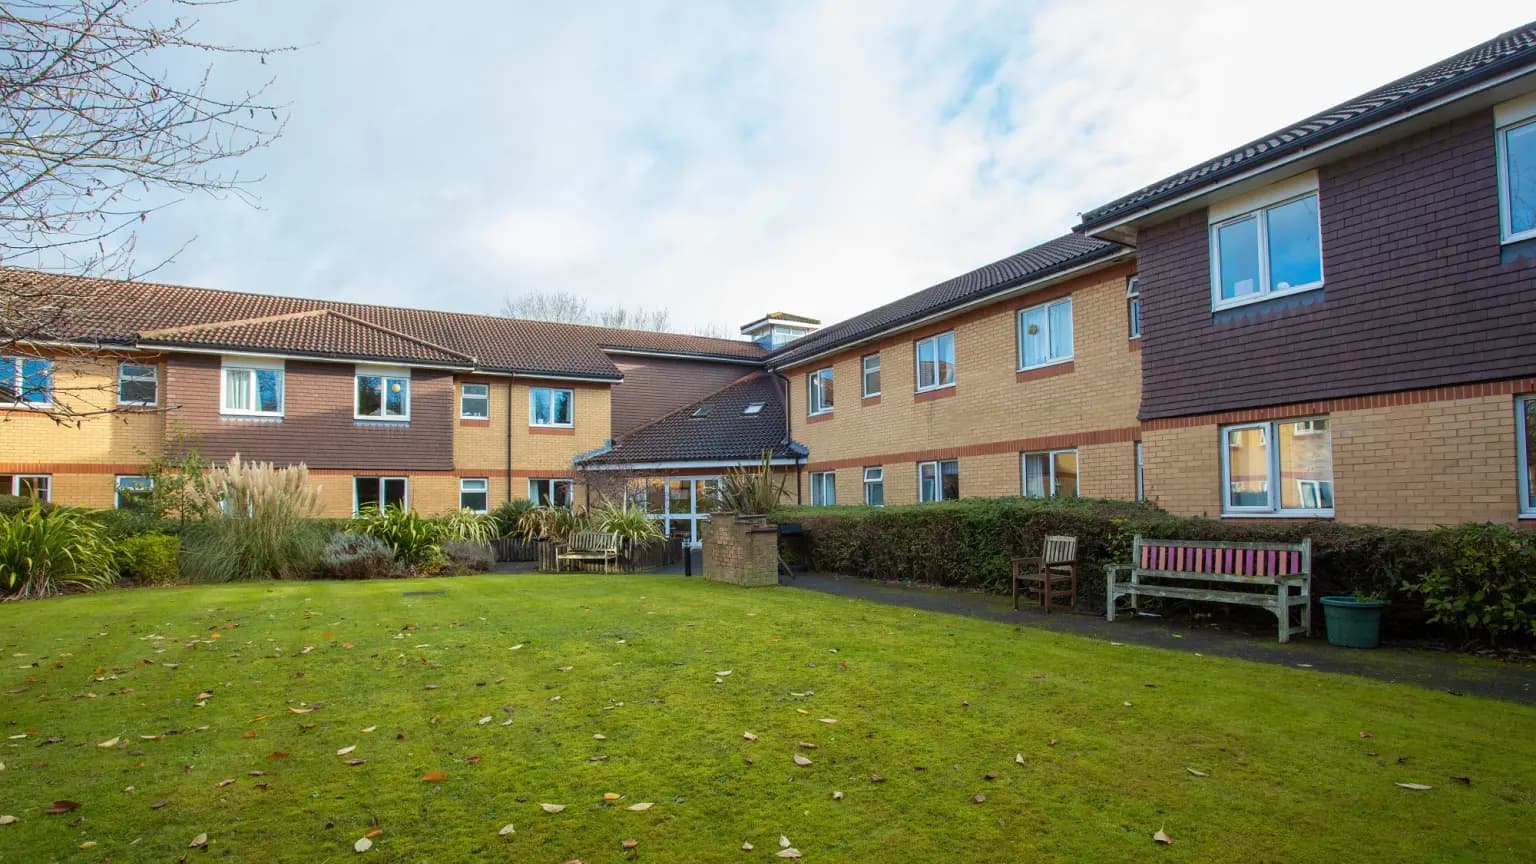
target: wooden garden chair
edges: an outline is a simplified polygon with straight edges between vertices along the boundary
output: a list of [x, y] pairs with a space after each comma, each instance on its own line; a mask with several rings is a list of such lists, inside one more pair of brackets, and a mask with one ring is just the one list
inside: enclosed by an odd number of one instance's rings
[[1038, 557], [1014, 558], [1012, 564], [1012, 591], [1014, 608], [1018, 609], [1021, 586], [1049, 612], [1057, 599], [1068, 599], [1068, 609], [1075, 608], [1077, 591], [1077, 538], [1073, 536], [1052, 536], [1045, 537], [1042, 555]]

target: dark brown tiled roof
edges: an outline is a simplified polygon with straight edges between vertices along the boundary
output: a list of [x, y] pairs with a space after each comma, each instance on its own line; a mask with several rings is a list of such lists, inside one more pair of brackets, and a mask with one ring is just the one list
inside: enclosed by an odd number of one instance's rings
[[[328, 311], [358, 323], [392, 332], [398, 338], [391, 344], [403, 354], [380, 354], [374, 359], [420, 360], [423, 349], [474, 357], [479, 368], [495, 371], [616, 379], [621, 376], [603, 349], [646, 351], [738, 360], [755, 360], [765, 356], [764, 348], [748, 341], [524, 320], [501, 317], [224, 291], [152, 283], [73, 277], [12, 268], [0, 269], [0, 280], [60, 297], [63, 312], [43, 336], [59, 340], [133, 344], [144, 334], [218, 324], [229, 332], [235, 322]], [[334, 352], [323, 324], [343, 319], [333, 318], [281, 327], [251, 325], [240, 334], [250, 341], [263, 333], [286, 340], [283, 346], [261, 346], [252, 341], [239, 344], [248, 351], [260, 348], [323, 355]], [[310, 325], [314, 345], [300, 340], [296, 331]], [[382, 333], [362, 340], [376, 348], [384, 345]], [[203, 339], [213, 339], [212, 330], [202, 329]], [[355, 328], [350, 338], [363, 339]]]
[[1090, 231], [1170, 198], [1195, 192], [1237, 172], [1248, 170], [1407, 110], [1536, 60], [1536, 21], [1498, 36], [1468, 50], [1200, 164], [1083, 214], [1077, 230]]
[[[757, 460], [766, 449], [778, 460], [805, 456], [805, 448], [787, 439], [781, 379], [769, 373], [752, 372], [713, 394], [635, 430], [614, 443], [610, 448], [576, 460], [580, 467], [616, 466], [665, 462], [729, 462]], [[762, 409], [756, 414], [743, 414], [744, 409], [752, 403], [763, 403]]]
[[154, 347], [170, 346], [238, 350], [256, 350], [362, 359], [393, 359], [471, 367], [475, 364], [472, 356], [390, 330], [330, 309], [317, 310], [235, 321], [192, 325], [140, 333], [139, 344]]
[[770, 364], [776, 367], [788, 366], [806, 358], [912, 322], [1000, 291], [1054, 275], [1077, 266], [1113, 256], [1125, 249], [1118, 244], [1077, 234], [1068, 234], [1039, 245], [820, 330], [792, 342], [769, 355]]

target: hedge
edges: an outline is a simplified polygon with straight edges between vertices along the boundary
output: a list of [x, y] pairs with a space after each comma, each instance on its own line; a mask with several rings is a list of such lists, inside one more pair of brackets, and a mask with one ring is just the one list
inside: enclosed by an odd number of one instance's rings
[[1103, 613], [1105, 563], [1129, 563], [1133, 535], [1192, 540], [1294, 542], [1309, 536], [1313, 542], [1313, 595], [1381, 594], [1394, 601], [1388, 614], [1391, 631], [1421, 630], [1428, 617], [1422, 601], [1405, 590], [1433, 568], [1440, 544], [1430, 532], [1313, 521], [1279, 523], [1235, 522], [1172, 515], [1149, 505], [1093, 499], [1044, 500], [1013, 497], [885, 507], [786, 508], [773, 514], [774, 521], [799, 523], [805, 530], [803, 541], [787, 540], [784, 554], [816, 570], [875, 579], [899, 580], [1004, 593], [1009, 591], [1012, 557], [1039, 556], [1046, 534], [1075, 535], [1079, 541], [1079, 609]]

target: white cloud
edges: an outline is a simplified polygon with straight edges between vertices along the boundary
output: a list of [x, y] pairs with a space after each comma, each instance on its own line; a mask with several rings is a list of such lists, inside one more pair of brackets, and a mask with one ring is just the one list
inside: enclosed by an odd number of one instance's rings
[[248, 36], [308, 45], [275, 65], [295, 117], [286, 137], [261, 157], [263, 209], [254, 213], [229, 202], [193, 202], [172, 211], [153, 237], [168, 247], [195, 233], [200, 241], [160, 276], [225, 287], [490, 312], [506, 294], [538, 287], [580, 292], [596, 306], [620, 303], [670, 307], [676, 324], [740, 323], [773, 308], [835, 321], [1069, 230], [1077, 213], [1523, 22], [1522, 3], [1480, 3], [1434, 20], [1391, 7], [1310, 0], [1252, 8], [1226, 2], [923, 2], [768, 4], [622, 3], [536, 8], [496, 3], [439, 14], [293, 1], [292, 15], [241, 3], [224, 23]]

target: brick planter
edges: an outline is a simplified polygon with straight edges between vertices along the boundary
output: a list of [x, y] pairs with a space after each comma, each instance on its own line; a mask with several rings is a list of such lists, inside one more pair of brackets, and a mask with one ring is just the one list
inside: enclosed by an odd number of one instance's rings
[[751, 587], [778, 585], [777, 527], [768, 523], [766, 517], [743, 515], [729, 516], [718, 514], [703, 525], [703, 576], [714, 581]]

